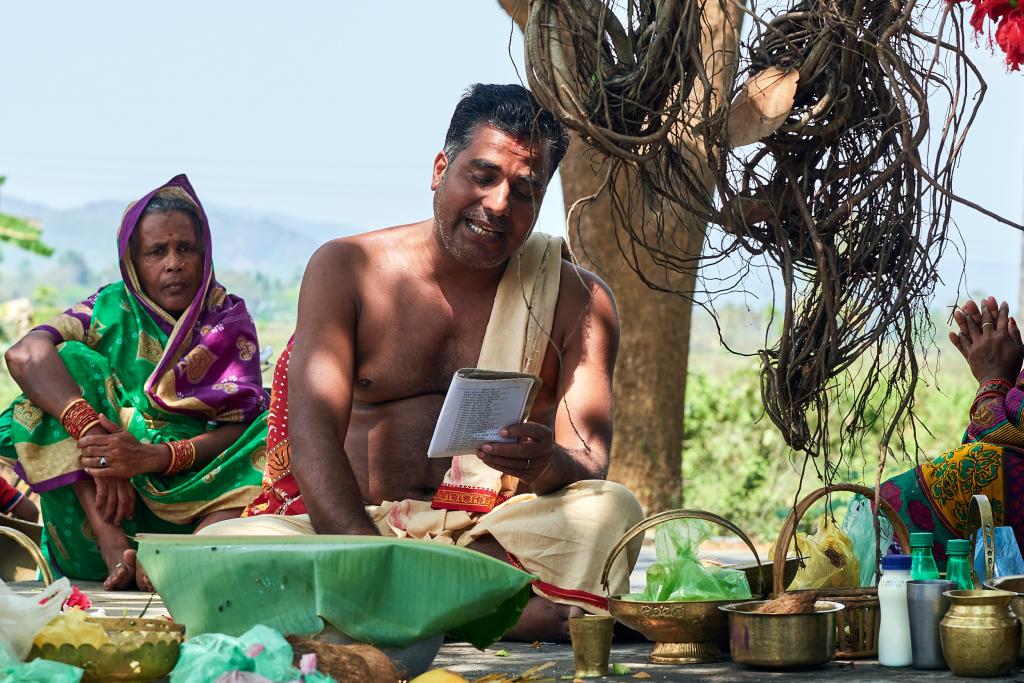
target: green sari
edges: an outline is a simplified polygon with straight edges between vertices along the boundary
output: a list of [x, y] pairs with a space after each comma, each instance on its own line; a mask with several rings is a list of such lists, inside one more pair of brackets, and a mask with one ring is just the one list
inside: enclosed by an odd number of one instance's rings
[[[241, 299], [228, 295], [212, 278], [212, 267], [194, 302], [195, 314], [168, 320], [135, 285], [134, 270], [128, 263], [125, 281], [106, 286], [93, 296], [35, 330], [48, 332], [58, 345], [60, 357], [90, 406], [146, 444], [188, 439], [229, 423], [249, 424], [240, 438], [206, 464], [172, 477], [146, 473], [130, 479], [137, 493], [134, 517], [120, 525], [129, 537], [141, 532], [190, 533], [205, 516], [216, 511], [243, 507], [258, 493], [266, 458], [266, 397], [262, 390], [254, 327]], [[83, 580], [103, 580], [108, 574], [96, 537], [70, 483], [90, 478], [80, 463], [80, 450], [58, 420], [21, 395], [0, 417], [0, 453], [40, 495], [44, 526], [43, 553], [56, 572]], [[125, 245], [142, 207], [126, 214], [120, 234]], [[204, 218], [206, 245], [209, 254], [209, 233]]]

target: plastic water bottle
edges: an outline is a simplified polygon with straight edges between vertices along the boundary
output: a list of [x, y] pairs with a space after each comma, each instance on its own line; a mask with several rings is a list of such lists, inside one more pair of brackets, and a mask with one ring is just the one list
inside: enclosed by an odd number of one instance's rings
[[916, 532], [910, 534], [910, 540], [912, 563], [911, 575], [913, 580], [939, 580], [939, 574], [932, 550], [933, 536], [931, 532]]
[[881, 615], [878, 642], [878, 660], [880, 665], [894, 667], [910, 666], [912, 662], [912, 655], [906, 584], [911, 578], [911, 557], [906, 555], [893, 554], [882, 557], [882, 575], [878, 585], [878, 596]]
[[948, 557], [946, 573], [947, 580], [956, 582], [958, 590], [974, 590], [969, 558], [970, 548], [970, 541], [961, 539], [952, 539], [947, 542], [947, 553]]

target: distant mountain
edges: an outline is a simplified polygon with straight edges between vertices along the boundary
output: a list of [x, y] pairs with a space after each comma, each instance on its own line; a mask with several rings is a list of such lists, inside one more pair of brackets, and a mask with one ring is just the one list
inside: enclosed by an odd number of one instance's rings
[[[304, 267], [309, 257], [318, 246], [329, 239], [355, 233], [349, 226], [316, 223], [281, 214], [261, 214], [250, 210], [207, 204], [214, 246], [214, 264], [219, 272], [252, 272], [276, 279], [294, 280]], [[82, 255], [89, 268], [94, 271], [116, 271], [116, 230], [127, 202], [100, 201], [69, 209], [57, 209], [4, 196], [0, 208], [3, 212], [38, 219], [42, 222], [42, 241], [56, 249], [55, 258], [65, 251], [75, 251]], [[5, 271], [27, 260], [33, 267], [45, 267], [49, 260], [22, 252], [12, 247], [2, 246]]]

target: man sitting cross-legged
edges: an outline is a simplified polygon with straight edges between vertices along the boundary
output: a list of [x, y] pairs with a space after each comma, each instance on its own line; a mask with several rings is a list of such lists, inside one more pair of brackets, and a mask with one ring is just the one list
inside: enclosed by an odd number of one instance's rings
[[[539, 577], [532, 597], [510, 639], [565, 639], [570, 612], [605, 610], [599, 575], [611, 546], [643, 515], [637, 500], [623, 486], [605, 481], [612, 435], [612, 376], [620, 328], [612, 294], [598, 277], [562, 259], [562, 240], [532, 232], [546, 188], [569, 143], [565, 129], [520, 86], [476, 85], [458, 104], [443, 147], [432, 164], [433, 217], [424, 221], [331, 241], [314, 254], [303, 278], [294, 343], [278, 362], [274, 383], [263, 490], [242, 518], [209, 526], [201, 533], [230, 535], [280, 533], [379, 534], [431, 539], [472, 548], [518, 565]], [[476, 455], [429, 461], [425, 453], [454, 371], [467, 366], [538, 374], [543, 383], [527, 421], [504, 428], [514, 442], [485, 444]], [[638, 540], [613, 564], [612, 593], [628, 591], [628, 576], [640, 549]]]

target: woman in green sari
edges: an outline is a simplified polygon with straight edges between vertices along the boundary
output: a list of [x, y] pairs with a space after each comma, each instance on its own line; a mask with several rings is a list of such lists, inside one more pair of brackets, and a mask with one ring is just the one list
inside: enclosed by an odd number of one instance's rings
[[104, 588], [151, 587], [136, 567], [131, 535], [142, 532], [189, 533], [207, 524], [236, 516], [259, 490], [265, 455], [267, 397], [262, 388], [255, 328], [242, 300], [229, 294], [213, 278], [210, 229], [205, 214], [186, 176], [180, 175], [128, 207], [117, 235], [122, 281], [105, 286], [88, 299], [33, 330], [5, 353], [8, 369], [24, 392], [0, 418], [0, 457], [10, 461], [41, 498], [44, 554], [55, 571], [73, 578], [104, 581]]

